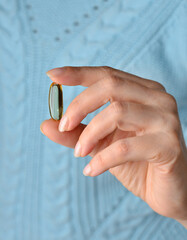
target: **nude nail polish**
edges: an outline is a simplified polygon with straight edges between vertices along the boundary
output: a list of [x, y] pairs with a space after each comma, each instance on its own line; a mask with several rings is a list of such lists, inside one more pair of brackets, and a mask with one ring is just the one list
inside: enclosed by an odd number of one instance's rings
[[84, 167], [83, 173], [85, 176], [89, 176], [91, 172], [91, 168], [89, 163], [85, 168]]
[[81, 145], [79, 141], [78, 141], [75, 147], [74, 156], [76, 157], [80, 157], [81, 153]]
[[59, 131], [62, 132], [67, 130], [68, 124], [68, 120], [67, 116], [64, 115], [60, 121], [59, 126]]

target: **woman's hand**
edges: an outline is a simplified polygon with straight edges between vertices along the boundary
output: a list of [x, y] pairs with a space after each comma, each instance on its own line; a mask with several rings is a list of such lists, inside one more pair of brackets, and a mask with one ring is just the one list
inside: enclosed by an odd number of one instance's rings
[[[76, 156], [84, 157], [89, 154], [92, 158], [90, 162], [84, 170], [84, 175], [96, 176], [108, 170], [129, 190], [147, 202], [153, 210], [162, 215], [176, 219], [187, 228], [187, 150], [184, 139], [178, 114], [177, 104], [175, 98], [169, 94], [161, 84], [155, 81], [144, 79], [116, 69], [105, 66], [101, 67], [65, 67], [52, 69], [46, 74], [54, 81], [60, 84], [69, 86], [80, 85], [88, 87], [75, 98], [68, 107], [64, 116], [60, 121], [61, 122], [50, 119], [43, 122], [41, 128], [43, 133], [53, 141], [68, 147], [74, 147], [77, 141], [76, 150]], [[85, 118], [87, 114], [94, 111], [108, 102], [110, 101], [110, 105], [100, 112], [92, 119], [88, 125], [81, 124], [81, 121]], [[61, 123], [63, 119], [67, 120], [65, 125]], [[58, 130], [64, 130], [63, 133]]]

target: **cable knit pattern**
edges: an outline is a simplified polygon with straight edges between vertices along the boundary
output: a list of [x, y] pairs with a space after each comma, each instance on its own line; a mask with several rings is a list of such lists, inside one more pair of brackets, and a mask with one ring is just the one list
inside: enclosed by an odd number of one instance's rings
[[[156, 214], [147, 204], [127, 190], [116, 178], [107, 171], [99, 176], [92, 178], [85, 177], [82, 173], [84, 167], [91, 157], [75, 158], [73, 154], [74, 149], [70, 149], [53, 142], [41, 133], [39, 128], [42, 121], [50, 117], [48, 110], [48, 92], [51, 81], [44, 73], [51, 68], [67, 65], [106, 65], [121, 69], [163, 83], [167, 90], [176, 97], [185, 140], [187, 141], [187, 86], [186, 82], [187, 70], [185, 63], [187, 59], [186, 53], [187, 47], [187, 2], [183, 0], [133, 0], [101, 0], [91, 1], [81, 0], [77, 1], [57, 0], [52, 1], [0, 0], [0, 79], [1, 83], [0, 94], [1, 117], [0, 148], [1, 155], [0, 166], [0, 240], [93, 240], [169, 240], [183, 240], [187, 238], [187, 231], [176, 221]], [[64, 112], [75, 97], [86, 88], [79, 86], [63, 86], [64, 104]], [[87, 116], [82, 122], [88, 124], [94, 116], [106, 107], [108, 103]]]
[[25, 165], [23, 157], [25, 152], [23, 139], [24, 139], [23, 122], [25, 111], [25, 105], [24, 100], [26, 96], [24, 76], [24, 68], [22, 64], [24, 60], [24, 53], [23, 40], [20, 34], [21, 25], [20, 22], [19, 10], [16, 1], [8, 1], [2, 0], [0, 3], [0, 28], [1, 36], [0, 51], [1, 55], [0, 60], [1, 100], [1, 118], [3, 118], [1, 128], [1, 137], [3, 144], [1, 147], [0, 176], [0, 239], [15, 239], [17, 228], [20, 228], [20, 223], [22, 219], [21, 212], [22, 203], [21, 200], [23, 189], [22, 183], [24, 178], [24, 172], [23, 170]]

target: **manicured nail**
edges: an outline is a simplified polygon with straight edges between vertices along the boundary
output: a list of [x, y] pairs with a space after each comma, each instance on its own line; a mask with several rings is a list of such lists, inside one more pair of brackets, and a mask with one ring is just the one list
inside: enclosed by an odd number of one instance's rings
[[89, 163], [88, 166], [87, 164], [83, 171], [83, 173], [85, 176], [89, 176], [91, 172], [91, 168]]
[[65, 67], [61, 67], [59, 68], [55, 68], [48, 71], [45, 73], [50, 77], [57, 77], [62, 74], [64, 74], [64, 72], [68, 69]]
[[75, 157], [80, 157], [81, 153], [81, 145], [79, 141], [78, 141], [75, 147], [74, 154]]
[[60, 121], [59, 126], [59, 131], [62, 132], [67, 130], [68, 124], [68, 120], [67, 116], [64, 115]]

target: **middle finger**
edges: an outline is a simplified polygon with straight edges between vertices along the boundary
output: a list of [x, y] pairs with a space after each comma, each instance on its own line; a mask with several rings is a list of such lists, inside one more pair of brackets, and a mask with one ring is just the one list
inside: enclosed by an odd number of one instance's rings
[[[107, 78], [103, 78], [103, 79], [93, 84], [82, 92], [76, 97], [74, 99], [67, 108], [66, 112], [63, 117], [60, 121], [59, 127], [59, 131], [69, 131], [74, 129], [87, 115], [87, 114], [92, 112], [99, 108], [105, 104], [109, 101], [111, 102], [116, 101], [125, 101], [136, 102], [141, 104], [150, 105], [155, 105], [153, 96], [156, 90], [149, 88], [131, 80], [123, 79], [120, 77], [114, 77], [111, 79]], [[64, 127], [62, 122], [65, 118], [66, 124]]]

